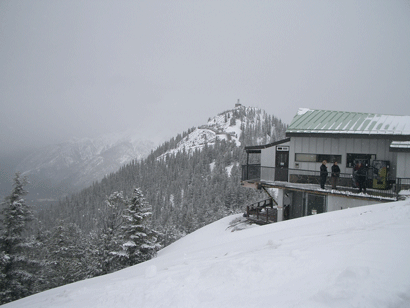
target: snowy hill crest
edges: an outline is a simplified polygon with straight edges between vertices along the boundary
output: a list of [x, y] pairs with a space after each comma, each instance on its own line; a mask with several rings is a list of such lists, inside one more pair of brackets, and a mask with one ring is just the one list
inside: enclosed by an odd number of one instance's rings
[[184, 151], [188, 153], [192, 152], [196, 150], [200, 150], [207, 145], [212, 146], [218, 140], [220, 141], [225, 140], [233, 143], [237, 146], [255, 144], [267, 143], [275, 141], [284, 135], [285, 127], [280, 120], [268, 115], [265, 111], [254, 107], [246, 107], [241, 105], [234, 108], [234, 109], [223, 112], [208, 120], [207, 124], [197, 127], [180, 141], [178, 143], [175, 148], [170, 149], [158, 158], [162, 158], [168, 155], [172, 155]]

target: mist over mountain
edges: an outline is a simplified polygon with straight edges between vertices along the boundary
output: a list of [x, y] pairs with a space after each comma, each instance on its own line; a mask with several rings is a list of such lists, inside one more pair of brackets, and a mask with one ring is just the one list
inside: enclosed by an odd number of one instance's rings
[[[36, 202], [52, 202], [79, 191], [113, 173], [129, 162], [146, 158], [154, 148], [155, 142], [143, 138], [138, 131], [129, 131], [121, 133], [114, 133], [94, 138], [74, 138], [65, 142], [36, 149], [31, 152], [22, 152], [1, 158], [0, 196], [4, 197], [11, 188], [11, 183], [14, 173], [18, 171], [27, 176], [30, 182], [28, 189], [30, 193], [30, 199]], [[239, 105], [233, 109], [223, 112], [209, 119], [206, 124], [192, 128], [164, 143], [156, 149], [154, 155], [156, 159], [161, 158], [181, 152], [192, 153], [197, 150], [201, 150], [206, 146], [213, 146], [217, 142], [225, 141], [237, 147], [253, 144], [266, 143], [279, 139], [279, 136], [284, 136], [286, 126], [278, 119], [269, 115], [261, 109]]]
[[9, 166], [8, 174], [8, 178], [12, 178], [11, 174], [18, 171], [29, 178], [30, 184], [28, 188], [31, 193], [30, 197], [37, 202], [58, 200], [58, 199], [80, 190], [90, 185], [95, 181], [99, 181], [105, 176], [116, 171], [123, 165], [135, 159], [141, 159], [146, 157], [154, 147], [154, 143], [148, 140], [139, 139], [138, 132], [129, 132], [110, 134], [101, 136], [97, 138], [74, 138], [66, 142], [54, 145], [50, 145], [33, 151], [25, 156], [15, 157], [13, 161], [9, 158], [8, 162]]
[[30, 155], [30, 151], [20, 151], [1, 155], [0, 158], [0, 200], [3, 200], [5, 196], [9, 194], [12, 188], [12, 184], [14, 176], [17, 170], [16, 167], [19, 164], [29, 155]]

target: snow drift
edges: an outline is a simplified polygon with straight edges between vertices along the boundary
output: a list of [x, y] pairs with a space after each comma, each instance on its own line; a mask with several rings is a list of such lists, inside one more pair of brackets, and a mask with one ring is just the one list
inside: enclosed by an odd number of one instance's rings
[[164, 249], [154, 259], [115, 273], [75, 283], [51, 290], [7, 304], [3, 307], [66, 307], [70, 308], [89, 307], [247, 307], [410, 307], [410, 247], [409, 243], [410, 227], [410, 200], [402, 201], [361, 207], [300, 218], [264, 226], [246, 225], [240, 216], [230, 216], [196, 231]]

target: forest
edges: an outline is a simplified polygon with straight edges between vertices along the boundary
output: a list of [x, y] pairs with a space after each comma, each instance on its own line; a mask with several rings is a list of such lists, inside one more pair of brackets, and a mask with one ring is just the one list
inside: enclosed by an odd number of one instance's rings
[[65, 198], [54, 204], [41, 208], [28, 204], [25, 198], [27, 179], [16, 172], [11, 194], [7, 196], [2, 204], [0, 227], [0, 305], [32, 294], [69, 283], [113, 272], [155, 257], [157, 251], [184, 236], [210, 223], [228, 215], [244, 212], [246, 205], [266, 197], [261, 192], [245, 188], [240, 185], [241, 175], [241, 165], [245, 160], [244, 146], [267, 143], [279, 140], [284, 137], [286, 126], [278, 119], [257, 108], [237, 108], [219, 114], [229, 126], [240, 125], [241, 134], [239, 138], [241, 146], [231, 140], [215, 140], [199, 149], [168, 154], [169, 150], [176, 148], [195, 128], [190, 129], [160, 146], [145, 159], [128, 163], [115, 172], [77, 193]]

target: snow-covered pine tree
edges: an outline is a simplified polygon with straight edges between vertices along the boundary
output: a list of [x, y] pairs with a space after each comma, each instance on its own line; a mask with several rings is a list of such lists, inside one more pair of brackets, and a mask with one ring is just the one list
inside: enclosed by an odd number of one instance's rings
[[156, 252], [160, 248], [157, 242], [157, 233], [150, 228], [150, 218], [152, 214], [151, 206], [146, 201], [140, 189], [136, 187], [133, 192], [132, 197], [126, 200], [126, 207], [123, 214], [122, 239], [122, 251], [119, 253], [124, 256], [124, 264], [130, 266], [150, 259], [155, 256]]
[[85, 237], [77, 225], [73, 223], [65, 223], [61, 220], [59, 224], [51, 233], [51, 236], [46, 244], [49, 250], [50, 270], [50, 277], [46, 278], [49, 282], [50, 287], [56, 287], [91, 277], [87, 271], [88, 265], [88, 251], [89, 243], [85, 242]]
[[28, 228], [28, 224], [33, 218], [33, 213], [23, 197], [27, 194], [24, 187], [28, 182], [26, 177], [22, 177], [20, 173], [16, 173], [14, 178], [13, 189], [11, 195], [7, 196], [2, 204], [2, 223], [0, 237], [0, 304], [6, 303], [32, 294], [34, 288], [35, 280], [34, 274], [37, 268], [37, 262], [30, 259], [28, 251], [31, 247], [28, 237], [25, 234]]
[[99, 250], [98, 253], [98, 257], [101, 268], [101, 274], [105, 274], [121, 269], [120, 260], [116, 251], [120, 243], [121, 227], [123, 223], [123, 213], [126, 203], [122, 192], [115, 191], [109, 196], [105, 202], [101, 210], [102, 211], [100, 221], [99, 231], [97, 237]]

